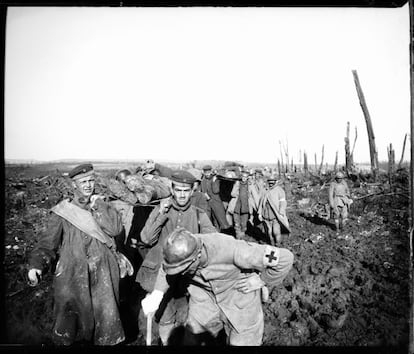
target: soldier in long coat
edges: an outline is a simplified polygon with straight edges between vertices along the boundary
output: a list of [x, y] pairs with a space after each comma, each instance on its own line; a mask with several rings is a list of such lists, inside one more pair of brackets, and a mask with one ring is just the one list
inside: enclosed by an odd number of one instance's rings
[[332, 210], [336, 230], [338, 230], [344, 226], [347, 220], [348, 216], [348, 212], [349, 208], [353, 201], [350, 197], [350, 193], [349, 188], [344, 178], [344, 174], [341, 172], [337, 172], [335, 176], [335, 180], [330, 184], [329, 195], [329, 203]]
[[205, 194], [209, 204], [211, 211], [210, 220], [214, 221], [218, 224], [218, 228], [222, 231], [226, 230], [227, 232], [230, 227], [226, 217], [226, 211], [224, 207], [223, 202], [220, 197], [220, 182], [217, 177], [212, 175], [212, 168], [209, 164], [203, 167], [204, 176], [201, 181], [201, 191]]
[[[54, 320], [52, 337], [55, 343], [61, 345], [69, 345], [79, 341], [101, 345], [114, 345], [122, 342], [125, 338], [119, 312], [119, 277], [125, 275], [126, 258], [117, 253], [114, 238], [120, 234], [123, 228], [120, 216], [114, 208], [94, 194], [95, 177], [92, 164], [84, 164], [74, 168], [69, 174], [73, 181], [75, 197], [71, 201], [65, 200], [52, 208], [47, 230], [42, 234], [29, 259], [29, 269], [28, 278], [35, 286], [43, 273], [53, 268], [54, 261], [58, 259], [54, 274]], [[132, 274], [132, 270], [128, 268], [128, 274]], [[120, 266], [124, 268], [121, 275]]]
[[264, 222], [271, 245], [280, 244], [282, 241], [282, 233], [290, 233], [289, 222], [286, 213], [286, 209], [287, 205], [285, 192], [281, 187], [276, 184], [277, 178], [274, 176], [267, 177], [268, 189], [263, 196], [260, 202], [258, 211], [259, 219]]
[[[192, 333], [197, 334], [207, 331], [215, 337], [223, 327], [226, 331], [228, 344], [233, 345], [258, 346], [262, 344], [264, 325], [264, 319], [262, 307], [262, 289], [264, 285], [273, 287], [279, 285], [287, 275], [293, 264], [293, 255], [289, 250], [235, 239], [223, 234], [192, 234], [183, 229], [177, 229], [168, 237], [163, 249], [163, 271], [169, 275], [184, 275], [190, 279], [189, 291], [190, 295], [189, 310], [187, 326]], [[148, 315], [156, 310], [169, 286], [161, 272], [155, 286], [155, 290], [142, 301], [143, 311]], [[252, 285], [251, 280], [259, 278], [261, 284]], [[260, 278], [255, 273], [260, 271]]]

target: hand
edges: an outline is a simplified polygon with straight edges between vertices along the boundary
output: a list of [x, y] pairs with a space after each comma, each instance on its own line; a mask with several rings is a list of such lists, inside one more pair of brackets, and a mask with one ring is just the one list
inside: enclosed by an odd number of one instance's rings
[[162, 215], [167, 213], [170, 208], [172, 204], [172, 202], [170, 198], [167, 199], [162, 201], [161, 200], [159, 212]]
[[217, 176], [215, 174], [212, 179], [212, 182], [215, 182], [217, 180]]
[[206, 193], [204, 193], [206, 197], [207, 201], [211, 199], [209, 195]]
[[265, 284], [258, 274], [255, 273], [247, 278], [245, 278], [240, 280], [234, 285], [237, 290], [246, 294], [259, 289], [263, 287]]
[[34, 268], [31, 268], [28, 273], [29, 285], [32, 286], [36, 286], [41, 278], [42, 271], [38, 269]]
[[103, 200], [106, 198], [102, 195], [99, 195], [95, 194], [90, 197], [90, 207], [93, 208], [94, 208], [95, 205], [98, 199]]
[[263, 218], [261, 214], [258, 214], [258, 218], [260, 222], [261, 221], [262, 223], [263, 219]]
[[252, 226], [253, 224], [253, 215], [252, 215], [249, 217], [249, 221]]
[[161, 302], [164, 294], [159, 290], [155, 290], [151, 293], [146, 295], [146, 296], [141, 302], [142, 308], [145, 316], [155, 313], [158, 309]]
[[126, 256], [121, 253], [118, 252], [117, 254], [118, 258], [118, 263], [120, 270], [120, 277], [121, 279], [125, 277], [128, 273], [129, 276], [132, 276], [134, 269], [132, 265]]
[[138, 247], [138, 243], [137, 239], [133, 238], [130, 239], [131, 242], [130, 247], [131, 247], [135, 249]]

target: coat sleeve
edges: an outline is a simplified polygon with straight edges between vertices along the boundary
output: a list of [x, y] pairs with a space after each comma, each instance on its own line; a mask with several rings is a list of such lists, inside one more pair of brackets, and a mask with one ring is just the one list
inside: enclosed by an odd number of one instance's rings
[[98, 224], [105, 233], [110, 236], [113, 237], [120, 235], [123, 229], [123, 225], [121, 216], [118, 212], [115, 207], [112, 206], [108, 203], [100, 199], [96, 200], [96, 209], [91, 212]]
[[278, 191], [279, 205], [279, 210], [282, 215], [286, 215], [286, 208], [287, 206], [286, 195], [283, 189], [281, 188], [280, 187]]
[[219, 194], [220, 190], [220, 181], [216, 178], [212, 184], [212, 193], [215, 194]]
[[38, 241], [35, 247], [31, 253], [29, 257], [29, 268], [34, 268], [42, 270], [43, 273], [49, 270], [52, 263], [57, 257], [57, 252], [60, 246], [62, 241], [63, 229], [63, 219], [54, 213], [52, 211], [48, 221], [47, 228], [42, 232]]
[[213, 225], [211, 221], [208, 217], [206, 213], [202, 211], [199, 212], [200, 229], [200, 233], [206, 234], [209, 233], [216, 233], [217, 231], [215, 227]]
[[164, 270], [162, 265], [161, 265], [157, 274], [156, 281], [155, 280], [154, 290], [159, 290], [163, 292], [165, 294], [169, 288], [169, 285], [167, 279], [167, 275]]
[[234, 264], [240, 268], [245, 269], [254, 269], [261, 272], [261, 278], [268, 286], [276, 286], [280, 284], [287, 275], [292, 267], [294, 258], [292, 252], [284, 248], [280, 248], [268, 245], [259, 245], [259, 244], [242, 241], [235, 241], [239, 243], [235, 248], [234, 257]]
[[334, 194], [335, 184], [333, 181], [330, 185], [328, 197], [329, 197], [329, 201], [330, 207], [334, 208], [335, 207], [334, 198]]
[[160, 208], [159, 206], [156, 206], [149, 216], [141, 232], [140, 237], [141, 235], [141, 240], [144, 244], [152, 246], [157, 242], [160, 235], [162, 229], [164, 225], [168, 219], [168, 215], [166, 214], [161, 215], [159, 212]]
[[240, 184], [239, 181], [236, 181], [233, 186], [232, 189], [231, 193], [231, 197], [236, 198], [239, 196], [239, 188]]

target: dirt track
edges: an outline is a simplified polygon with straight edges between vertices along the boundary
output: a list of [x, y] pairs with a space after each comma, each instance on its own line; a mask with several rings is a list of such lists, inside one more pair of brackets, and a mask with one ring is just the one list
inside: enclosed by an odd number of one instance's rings
[[[409, 248], [407, 232], [408, 226], [408, 199], [405, 193], [388, 195], [381, 194], [359, 199], [352, 205], [350, 222], [343, 232], [336, 234], [327, 220], [312, 215], [310, 206], [314, 200], [322, 204], [327, 202], [327, 188], [317, 183], [304, 184], [296, 181], [285, 184], [288, 200], [288, 212], [292, 233], [283, 245], [295, 254], [294, 267], [281, 287], [273, 289], [270, 302], [264, 305], [265, 313], [265, 326], [264, 345], [345, 345], [408, 345], [408, 311], [409, 307], [408, 286], [408, 266]], [[47, 210], [57, 202], [61, 196], [52, 185], [58, 177], [57, 171], [8, 168], [6, 172], [5, 259], [4, 263], [8, 338], [9, 343], [37, 344], [44, 343], [49, 344], [52, 321], [52, 275], [46, 275], [38, 288], [27, 287], [26, 270], [27, 257], [46, 222]], [[381, 192], [382, 186], [365, 186], [356, 188], [349, 182], [354, 198]], [[130, 344], [144, 344], [141, 332]], [[409, 187], [403, 180], [400, 186], [403, 190]], [[257, 237], [250, 239], [263, 243], [263, 238]], [[307, 197], [310, 201], [309, 205], [302, 203]], [[135, 296], [136, 304], [131, 306], [137, 310], [138, 300]], [[51, 177], [42, 180], [47, 174]]]

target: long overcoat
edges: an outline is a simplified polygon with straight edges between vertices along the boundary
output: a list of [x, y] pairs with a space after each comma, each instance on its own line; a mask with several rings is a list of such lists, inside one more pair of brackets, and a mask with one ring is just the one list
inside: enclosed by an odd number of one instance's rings
[[[125, 337], [118, 308], [119, 302], [119, 285], [120, 273], [118, 263], [113, 251], [94, 237], [89, 236], [62, 217], [54, 213], [52, 209], [46, 231], [41, 236], [29, 259], [29, 267], [40, 269], [44, 272], [53, 268], [54, 260], [58, 260], [55, 270], [53, 283], [54, 293], [54, 310], [53, 339], [56, 344], [69, 345], [76, 341], [87, 341], [99, 345], [114, 345], [123, 341]], [[100, 227], [109, 237], [114, 237], [120, 234], [123, 228], [120, 216], [114, 208], [102, 201], [97, 201], [97, 209], [92, 214]]]

